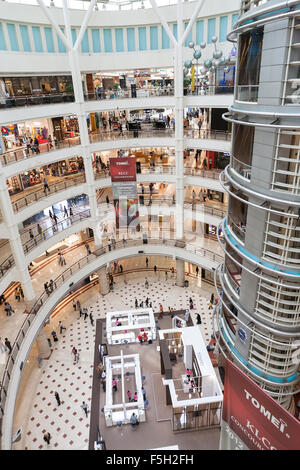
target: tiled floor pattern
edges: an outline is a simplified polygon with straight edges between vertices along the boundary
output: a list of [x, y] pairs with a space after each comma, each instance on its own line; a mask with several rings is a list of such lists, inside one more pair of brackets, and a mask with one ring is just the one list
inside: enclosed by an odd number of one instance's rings
[[[55, 319], [55, 324], [61, 317], [67, 328], [61, 336], [58, 332], [59, 342], [53, 343], [54, 349], [50, 359], [44, 362], [42, 369], [38, 373], [38, 382], [35, 386], [35, 394], [31, 403], [31, 409], [24, 413], [22, 440], [16, 448], [29, 449], [88, 449], [89, 418], [86, 418], [81, 406], [83, 400], [90, 404], [91, 396], [94, 346], [95, 326], [92, 326], [89, 319], [79, 318], [78, 312], [74, 312], [71, 305]], [[195, 310], [191, 312], [192, 317], [195, 322], [196, 312], [200, 312], [202, 319], [201, 331], [208, 345], [212, 331], [211, 318], [208, 308], [208, 299], [190, 290], [175, 286], [173, 278], [165, 281], [149, 278], [149, 289], [145, 288], [144, 281], [130, 280], [125, 285], [123, 281], [117, 281], [113, 292], [104, 297], [99, 294], [96, 287], [90, 290], [85, 305], [93, 315], [94, 319], [105, 318], [106, 311], [133, 309], [136, 297], [139, 303], [147, 297], [152, 301], [154, 311], [158, 311], [159, 303], [163, 305], [165, 312], [169, 306], [175, 309], [186, 309], [189, 304], [189, 296], [193, 298]], [[73, 345], [78, 349], [80, 356], [79, 364], [74, 364], [71, 352]], [[43, 440], [43, 434], [46, 430], [53, 436], [49, 447]], [[62, 404], [58, 407], [54, 396], [55, 391], [59, 392]]]

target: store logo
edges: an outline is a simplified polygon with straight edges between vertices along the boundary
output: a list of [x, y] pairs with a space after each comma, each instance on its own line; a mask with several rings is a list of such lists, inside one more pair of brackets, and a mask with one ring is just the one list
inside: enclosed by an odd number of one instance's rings
[[246, 399], [251, 402], [251, 403], [255, 408], [259, 410], [261, 414], [267, 418], [280, 432], [285, 434], [287, 438], [290, 438], [290, 435], [286, 433], [285, 432], [285, 428], [288, 424], [285, 422], [280, 418], [275, 417], [271, 412], [271, 411], [267, 410], [263, 404], [262, 404], [255, 398], [245, 389], [244, 390], [244, 391], [246, 395]]
[[247, 335], [245, 330], [241, 328], [239, 328], [238, 331], [238, 336], [243, 343], [245, 343], [247, 339]]

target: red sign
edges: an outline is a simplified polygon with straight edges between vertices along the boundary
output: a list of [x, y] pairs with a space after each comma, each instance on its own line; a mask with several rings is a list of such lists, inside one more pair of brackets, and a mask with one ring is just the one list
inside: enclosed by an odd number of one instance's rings
[[109, 158], [110, 164], [110, 173], [112, 182], [136, 182], [136, 161], [135, 157], [123, 157], [119, 158]]
[[241, 440], [250, 450], [300, 450], [300, 422], [264, 391], [251, 379], [236, 366], [232, 362], [226, 359], [226, 369], [224, 391], [223, 412], [222, 416], [223, 420], [227, 422], [229, 427]]

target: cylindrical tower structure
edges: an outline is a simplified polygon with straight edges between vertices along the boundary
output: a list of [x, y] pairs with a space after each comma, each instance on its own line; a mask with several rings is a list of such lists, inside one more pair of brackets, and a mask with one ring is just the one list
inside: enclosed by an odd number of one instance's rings
[[227, 39], [237, 42], [237, 75], [234, 104], [222, 117], [233, 125], [231, 162], [219, 179], [229, 195], [228, 213], [221, 225], [225, 240], [222, 244], [225, 254], [225, 260], [216, 273], [216, 280], [221, 287], [219, 293], [220, 301], [215, 312], [222, 351], [284, 407], [293, 412], [293, 395], [299, 388], [299, 366], [300, 314], [300, 20], [300, 1], [266, 1], [242, 0], [241, 15]]

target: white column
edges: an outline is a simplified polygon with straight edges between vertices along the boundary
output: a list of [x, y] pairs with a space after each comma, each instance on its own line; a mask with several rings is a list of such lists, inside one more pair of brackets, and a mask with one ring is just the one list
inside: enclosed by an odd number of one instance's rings
[[[175, 61], [174, 68], [175, 90], [175, 149], [176, 171], [176, 238], [181, 240], [184, 236], [184, 182], [183, 153], [184, 149], [183, 132], [184, 134], [183, 125], [183, 69], [182, 46], [177, 44], [175, 48]], [[182, 1], [178, 0], [177, 9], [177, 30], [178, 38], [181, 38], [183, 33], [182, 10]]]
[[184, 287], [185, 275], [185, 263], [183, 260], [177, 259], [176, 260], [176, 285], [180, 287]]
[[108, 294], [110, 290], [109, 287], [109, 283], [107, 278], [106, 269], [105, 267], [104, 267], [97, 271], [97, 273], [99, 281], [99, 292], [103, 295], [104, 295]]
[[18, 272], [17, 277], [21, 283], [24, 292], [25, 300], [29, 302], [35, 300], [35, 294], [29, 273], [25, 256], [18, 228], [18, 226], [12, 222], [15, 220], [11, 202], [7, 187], [5, 176], [1, 175], [0, 178], [0, 196], [1, 210], [3, 217], [3, 219], [7, 227], [7, 238], [9, 239], [11, 250], [15, 263]]

